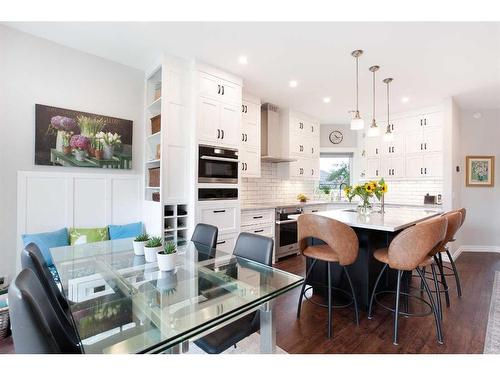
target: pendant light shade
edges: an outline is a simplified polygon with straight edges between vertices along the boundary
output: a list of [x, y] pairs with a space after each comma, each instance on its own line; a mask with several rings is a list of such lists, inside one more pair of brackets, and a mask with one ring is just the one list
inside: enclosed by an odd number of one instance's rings
[[387, 122], [386, 131], [382, 139], [386, 142], [392, 142], [394, 138], [394, 136], [393, 132], [391, 128], [390, 119], [390, 100], [389, 89], [389, 85], [393, 80], [393, 78], [387, 78], [382, 81], [387, 85]]
[[352, 111], [353, 115], [350, 125], [351, 130], [360, 130], [364, 129], [364, 121], [361, 117], [359, 111], [359, 78], [358, 80], [359, 65], [358, 58], [363, 54], [363, 50], [355, 50], [350, 54], [355, 58], [356, 62], [356, 110]]
[[372, 66], [368, 69], [373, 73], [373, 112], [372, 121], [370, 127], [368, 128], [367, 135], [369, 137], [378, 137], [380, 134], [380, 128], [377, 126], [375, 118], [375, 100], [376, 96], [375, 87], [375, 74], [376, 72], [380, 67], [376, 65]]

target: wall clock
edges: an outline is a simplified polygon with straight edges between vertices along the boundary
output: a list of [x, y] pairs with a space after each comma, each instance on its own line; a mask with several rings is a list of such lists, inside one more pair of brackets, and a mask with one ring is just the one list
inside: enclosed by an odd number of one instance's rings
[[335, 130], [331, 132], [329, 136], [329, 139], [332, 144], [339, 144], [341, 143], [343, 139], [343, 135], [341, 131], [337, 130]]

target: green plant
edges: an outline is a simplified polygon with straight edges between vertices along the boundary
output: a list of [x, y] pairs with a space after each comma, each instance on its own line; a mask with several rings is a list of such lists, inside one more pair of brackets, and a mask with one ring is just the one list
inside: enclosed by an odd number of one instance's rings
[[136, 242], [145, 242], [150, 240], [150, 236], [146, 233], [145, 233], [138, 235], [135, 239]]
[[106, 124], [103, 118], [95, 118], [84, 116], [78, 116], [77, 121], [83, 135], [90, 137], [94, 136], [98, 133], [102, 131], [102, 130]]
[[147, 247], [161, 247], [162, 245], [162, 239], [161, 237], [153, 236], [148, 241], [144, 246]]
[[177, 245], [174, 242], [170, 241], [165, 244], [164, 249], [158, 254], [162, 254], [167, 255], [176, 253], [177, 249]]
[[388, 191], [388, 187], [384, 179], [377, 181], [371, 181], [367, 182], [362, 185], [349, 186], [344, 189], [344, 193], [350, 202], [354, 196], [360, 197], [363, 202], [364, 207], [369, 205], [369, 198], [373, 197], [374, 195], [380, 200], [383, 195]]
[[324, 194], [329, 195], [331, 191], [331, 187], [326, 185], [323, 185], [318, 188], [324, 193]]

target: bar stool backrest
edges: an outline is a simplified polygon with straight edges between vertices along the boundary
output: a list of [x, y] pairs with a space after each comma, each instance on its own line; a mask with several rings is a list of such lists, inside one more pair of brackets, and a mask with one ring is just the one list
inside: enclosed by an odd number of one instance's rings
[[447, 223], [447, 218], [442, 216], [434, 219], [427, 220], [404, 230], [400, 234], [395, 237], [389, 246], [388, 255], [389, 266], [394, 269], [401, 270], [410, 271], [418, 267], [428, 255], [443, 239], [446, 233]]
[[447, 243], [453, 240], [462, 223], [462, 215], [461, 211], [451, 211], [442, 215], [442, 217], [446, 217], [448, 222], [447, 227], [445, 238], [442, 242], [443, 251]]
[[299, 248], [301, 252], [308, 246], [307, 239], [312, 238], [322, 240], [337, 254], [340, 265], [348, 265], [353, 263], [357, 259], [359, 247], [358, 237], [352, 228], [342, 222], [322, 216], [313, 214], [303, 214], [298, 217], [298, 234]]
[[466, 209], [464, 208], [460, 208], [462, 209], [456, 210], [461, 213], [462, 216], [461, 219], [460, 227], [464, 224], [466, 216]]

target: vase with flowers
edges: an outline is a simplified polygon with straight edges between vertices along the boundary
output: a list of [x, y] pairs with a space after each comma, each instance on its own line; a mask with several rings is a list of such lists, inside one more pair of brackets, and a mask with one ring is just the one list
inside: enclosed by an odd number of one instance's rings
[[73, 137], [74, 133], [71, 131], [61, 131], [62, 137], [62, 144], [63, 142], [62, 151], [65, 155], [70, 155], [72, 151], [72, 148], [70, 144], [71, 138]]
[[350, 203], [355, 196], [359, 197], [358, 212], [364, 215], [369, 215], [372, 211], [372, 205], [370, 199], [375, 196], [380, 200], [382, 200], [384, 195], [388, 189], [386, 182], [382, 179], [378, 181], [369, 181], [363, 184], [358, 184], [353, 186], [349, 186], [344, 189], [344, 192]]
[[89, 138], [83, 135], [73, 135], [70, 141], [70, 146], [74, 149], [75, 155], [75, 159], [78, 161], [83, 161], [85, 157], [85, 153], [89, 146]]
[[89, 138], [89, 147], [87, 151], [90, 157], [97, 157], [95, 151], [96, 151], [98, 142], [96, 138], [96, 135], [101, 132], [106, 124], [103, 118], [92, 117], [86, 116], [78, 116], [77, 118], [78, 124], [81, 130], [81, 134]]
[[51, 118], [51, 122], [47, 130], [47, 133], [56, 135], [56, 150], [63, 153], [64, 143], [64, 139], [65, 133], [71, 132], [74, 134], [80, 133], [79, 127], [75, 121], [71, 118], [63, 116], [54, 116]]
[[107, 160], [112, 159], [113, 157], [115, 147], [121, 144], [121, 137], [119, 134], [110, 132], [106, 133], [100, 131], [96, 136], [101, 144], [103, 149], [103, 158]]

